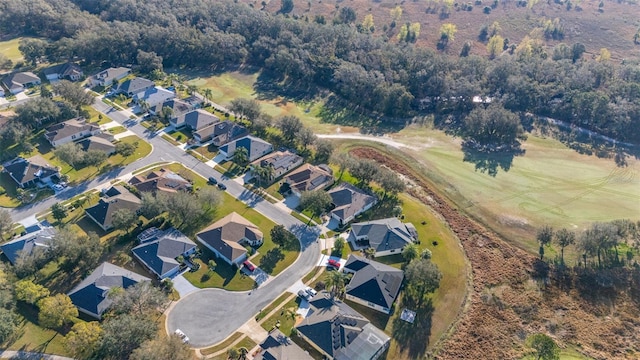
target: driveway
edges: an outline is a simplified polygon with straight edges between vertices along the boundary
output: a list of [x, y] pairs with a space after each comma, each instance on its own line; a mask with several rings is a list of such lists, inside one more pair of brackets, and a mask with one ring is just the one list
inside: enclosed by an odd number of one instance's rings
[[200, 290], [198, 288], [193, 285], [181, 274], [172, 279], [174, 289], [178, 292], [181, 298], [185, 297], [189, 294], [198, 290]]

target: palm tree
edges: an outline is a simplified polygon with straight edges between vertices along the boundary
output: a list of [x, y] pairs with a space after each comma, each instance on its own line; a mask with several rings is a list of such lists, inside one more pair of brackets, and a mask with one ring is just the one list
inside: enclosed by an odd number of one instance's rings
[[245, 347], [241, 347], [238, 349], [239, 355], [240, 353], [239, 359], [241, 360], [245, 360], [247, 357], [248, 352], [249, 354], [249, 350]]
[[197, 86], [192, 84], [188, 84], [190, 85], [187, 85], [187, 90], [189, 94], [189, 95], [193, 95], [197, 90]]
[[376, 250], [372, 248], [367, 248], [365, 249], [364, 250], [364, 254], [365, 258], [371, 259], [375, 258], [375, 256]]
[[203, 91], [203, 95], [207, 101], [207, 105], [210, 100], [211, 100], [212, 94], [212, 90], [209, 88], [205, 88]]
[[139, 99], [138, 104], [140, 108], [144, 113], [148, 112], [150, 108], [150, 104], [146, 101], [144, 100], [140, 100]]
[[269, 183], [273, 178], [274, 174], [274, 168], [268, 165], [266, 166], [256, 165], [258, 166], [253, 166], [252, 171], [254, 175], [257, 179], [260, 186], [264, 186], [264, 185]]
[[248, 149], [244, 147], [238, 147], [236, 149], [233, 157], [236, 164], [242, 167], [244, 167], [248, 164], [249, 160], [249, 158]]
[[419, 256], [419, 250], [416, 244], [409, 244], [402, 250], [402, 255], [407, 263], [410, 263], [411, 261]]
[[339, 296], [337, 297], [341, 298], [344, 292], [346, 283], [346, 279], [345, 275], [341, 272], [337, 270], [335, 271], [331, 271], [326, 274], [325, 279], [326, 286], [331, 288], [331, 293], [332, 297]]

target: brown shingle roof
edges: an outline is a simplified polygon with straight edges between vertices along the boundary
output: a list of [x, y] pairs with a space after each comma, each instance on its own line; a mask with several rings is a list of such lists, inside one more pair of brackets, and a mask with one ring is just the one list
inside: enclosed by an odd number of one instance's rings
[[325, 188], [333, 183], [333, 176], [327, 171], [319, 167], [307, 163], [301, 166], [285, 177], [284, 180], [291, 188], [300, 192], [305, 191], [313, 191], [313, 190]]
[[93, 132], [94, 131], [99, 130], [99, 127], [92, 124], [88, 124], [84, 118], [75, 118], [47, 127], [45, 135], [46, 139], [50, 141], [50, 142], [60, 140], [85, 131]]
[[263, 238], [263, 233], [258, 227], [237, 213], [233, 212], [209, 226], [197, 234], [197, 238], [202, 242], [214, 248], [228, 259], [232, 261], [246, 252], [246, 249], [238, 243], [244, 239], [252, 241], [261, 241]]
[[142, 192], [151, 192], [155, 193], [157, 191], [174, 192], [191, 189], [192, 185], [190, 182], [169, 170], [161, 169], [162, 170], [150, 172], [146, 177], [138, 175], [134, 177], [128, 182]]

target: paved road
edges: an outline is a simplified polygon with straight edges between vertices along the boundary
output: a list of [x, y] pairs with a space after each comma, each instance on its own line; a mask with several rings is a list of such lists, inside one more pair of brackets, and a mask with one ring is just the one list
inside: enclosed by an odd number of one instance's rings
[[228, 336], [312, 269], [316, 264], [321, 253], [317, 242], [319, 229], [309, 227], [281, 209], [253, 193], [234, 181], [224, 179], [220, 173], [159, 137], [149, 133], [146, 128], [130, 120], [130, 112], [116, 110], [98, 99], [93, 106], [97, 110], [104, 113], [150, 143], [154, 149], [149, 156], [126, 167], [113, 170], [94, 180], [68, 190], [42, 202], [22, 208], [11, 210], [12, 216], [15, 220], [25, 218], [47, 209], [55, 203], [69, 198], [107, 182], [116, 177], [155, 162], [172, 161], [181, 163], [206, 178], [213, 177], [227, 185], [227, 193], [241, 200], [276, 223], [284, 225], [301, 240], [302, 251], [297, 261], [282, 273], [263, 287], [250, 292], [229, 292], [217, 289], [210, 289], [194, 292], [178, 302], [168, 315], [167, 323], [170, 333], [179, 328], [189, 336], [194, 347], [203, 347], [217, 343]]
[[0, 358], [5, 359], [35, 360], [73, 360], [72, 358], [55, 355], [31, 352], [19, 351], [14, 351], [8, 350], [4, 351], [0, 350]]

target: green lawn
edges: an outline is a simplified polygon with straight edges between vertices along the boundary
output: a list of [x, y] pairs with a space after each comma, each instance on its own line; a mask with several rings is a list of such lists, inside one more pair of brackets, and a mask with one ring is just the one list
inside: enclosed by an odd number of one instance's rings
[[279, 192], [281, 185], [281, 183], [277, 181], [275, 182], [265, 189], [266, 192], [275, 198], [279, 200], [284, 200], [284, 199], [283, 195]]
[[121, 126], [118, 126], [110, 128], [107, 130], [110, 134], [114, 135], [122, 133], [127, 131], [126, 128], [125, 128]]
[[[275, 117], [286, 116], [297, 116], [316, 131], [327, 132], [335, 132], [339, 126], [321, 122], [319, 117], [324, 108], [324, 100], [320, 98], [309, 101], [294, 101], [280, 96], [263, 98], [258, 99], [260, 94], [255, 91], [254, 86], [260, 74], [259, 72], [228, 72], [212, 76], [208, 73], [189, 71], [177, 71], [189, 78], [188, 84], [195, 85], [199, 88], [208, 88], [212, 90], [211, 101], [227, 107], [232, 100], [238, 98], [253, 98], [258, 100], [261, 105], [262, 111]], [[357, 129], [346, 126], [340, 126], [341, 131], [356, 131]]]
[[204, 355], [209, 355], [224, 349], [229, 346], [235, 341], [245, 335], [239, 332], [235, 332], [235, 333], [222, 342], [214, 346], [208, 348], [202, 349], [199, 351]]
[[203, 146], [192, 149], [194, 151], [205, 157], [206, 159], [210, 160], [214, 158], [218, 154], [218, 150], [217, 147], [212, 144], [211, 144], [207, 146]]
[[192, 137], [192, 133], [190, 130], [182, 129], [184, 130], [180, 130], [172, 131], [171, 133], [167, 134], [177, 142], [181, 144], [182, 144], [188, 141]]
[[173, 138], [169, 135], [168, 134], [164, 134], [160, 137], [163, 139], [167, 141], [173, 145], [176, 146], [178, 146], [182, 144], [178, 142]]
[[282, 306], [279, 312], [277, 312], [273, 315], [265, 320], [261, 325], [265, 330], [269, 331], [275, 327], [279, 323], [278, 327], [281, 332], [287, 336], [291, 336], [291, 331], [295, 324], [295, 319], [297, 318], [297, 314], [294, 318], [290, 311], [295, 312], [297, 310], [300, 303], [300, 298], [297, 296]]
[[[112, 122], [111, 118], [99, 112], [89, 105], [87, 105], [82, 107], [83, 110], [87, 111], [90, 115], [91, 116], [87, 119], [89, 122], [96, 123], [100, 125], [106, 124]], [[102, 115], [102, 118], [100, 118], [100, 115]]]
[[246, 276], [239, 271], [222, 260], [216, 260], [217, 264], [215, 271], [208, 270], [208, 262], [214, 255], [207, 249], [203, 247], [201, 259], [196, 259], [195, 262], [199, 263], [200, 267], [198, 271], [185, 273], [183, 276], [195, 286], [201, 288], [222, 288], [231, 291], [244, 291], [252, 289], [255, 283], [250, 277]]
[[18, 50], [20, 39], [28, 39], [28, 37], [19, 37], [9, 40], [0, 42], [0, 52], [8, 58], [15, 64], [23, 59], [22, 53]]

